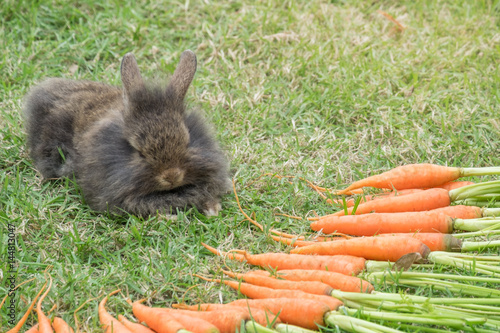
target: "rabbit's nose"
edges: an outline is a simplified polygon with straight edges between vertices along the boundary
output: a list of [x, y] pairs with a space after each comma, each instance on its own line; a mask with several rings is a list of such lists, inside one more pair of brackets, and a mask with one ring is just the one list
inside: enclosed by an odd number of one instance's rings
[[184, 178], [185, 172], [184, 170], [180, 168], [175, 167], [166, 170], [161, 173], [160, 177], [160, 181], [165, 187], [170, 188], [174, 188], [179, 186], [182, 185]]

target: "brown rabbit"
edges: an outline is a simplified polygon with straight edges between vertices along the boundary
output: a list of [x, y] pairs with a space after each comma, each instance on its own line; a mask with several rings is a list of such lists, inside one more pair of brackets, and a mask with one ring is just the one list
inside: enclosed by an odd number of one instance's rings
[[195, 207], [207, 215], [216, 215], [220, 209], [220, 198], [229, 188], [228, 162], [209, 129], [204, 118], [195, 111], [186, 112], [184, 98], [195, 74], [197, 62], [195, 54], [188, 50], [182, 53], [180, 61], [167, 88], [144, 83], [134, 56], [130, 53], [124, 56], [121, 66], [123, 89], [105, 84], [88, 81], [75, 81], [55, 78], [49, 79], [34, 87], [27, 97], [24, 110], [30, 153], [37, 168], [45, 178], [51, 178], [75, 175], [88, 204], [95, 210], [117, 212], [124, 211], [139, 215], [147, 215], [159, 213], [175, 214], [178, 209]]

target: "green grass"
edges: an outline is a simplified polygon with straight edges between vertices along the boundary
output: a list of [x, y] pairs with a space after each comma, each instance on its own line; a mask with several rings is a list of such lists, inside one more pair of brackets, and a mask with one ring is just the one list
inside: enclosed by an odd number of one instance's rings
[[[292, 184], [268, 177], [247, 185], [264, 172], [301, 176], [328, 188], [340, 188], [353, 180], [403, 164], [425, 162], [468, 167], [500, 165], [500, 3], [496, 1], [207, 1], [162, 1], [158, 0], [122, 1], [39, 1], [5, 0], [0, 5], [0, 237], [0, 280], [7, 277], [7, 222], [16, 225], [18, 272], [17, 283], [35, 276], [38, 280], [22, 287], [16, 297], [18, 319], [44, 282], [42, 271], [51, 265], [54, 285], [43, 307], [47, 310], [56, 303], [56, 313], [74, 324], [71, 313], [87, 299], [99, 297], [118, 288], [133, 299], [153, 296], [150, 303], [158, 306], [181, 302], [231, 301], [238, 296], [233, 291], [196, 279], [189, 274], [218, 275], [223, 261], [210, 255], [200, 245], [201, 240], [224, 250], [238, 248], [257, 253], [283, 249], [244, 220], [231, 193], [226, 196], [219, 217], [207, 218], [192, 210], [173, 221], [161, 216], [142, 219], [132, 216], [114, 217], [92, 212], [83, 202], [78, 187], [69, 180], [43, 182], [27, 154], [21, 114], [22, 100], [29, 88], [46, 77], [62, 77], [120, 83], [119, 66], [122, 55], [134, 51], [144, 76], [153, 78], [171, 75], [183, 50], [190, 49], [197, 53], [199, 68], [188, 96], [189, 104], [201, 107], [215, 125], [216, 133], [229, 156], [240, 199], [247, 212], [255, 211], [257, 219], [269, 227], [300, 233], [309, 231], [307, 223], [273, 215], [278, 212], [302, 216], [327, 213], [333, 210], [300, 180]], [[89, 332], [99, 330], [96, 299], [78, 313], [82, 329]], [[123, 298], [115, 295], [107, 304], [112, 313], [131, 313]], [[388, 12], [408, 28], [399, 33], [393, 24], [376, 11]], [[5, 308], [0, 311], [2, 331], [8, 326]], [[0, 287], [0, 297], [7, 291], [4, 279]], [[234, 269], [243, 270], [242, 264], [226, 263]]]

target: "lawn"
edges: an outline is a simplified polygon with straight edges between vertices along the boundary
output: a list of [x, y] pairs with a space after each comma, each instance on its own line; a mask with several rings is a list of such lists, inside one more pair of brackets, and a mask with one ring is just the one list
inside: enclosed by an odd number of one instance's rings
[[[83, 78], [120, 85], [119, 67], [122, 55], [133, 51], [145, 78], [167, 78], [175, 68], [182, 50], [192, 49], [198, 57], [198, 70], [187, 97], [189, 105], [201, 108], [213, 124], [215, 132], [231, 162], [231, 170], [243, 208], [266, 226], [301, 234], [309, 231], [308, 223], [279, 215], [280, 213], [304, 217], [336, 211], [297, 177], [292, 183], [263, 175], [267, 173], [302, 177], [327, 188], [341, 188], [352, 181], [402, 164], [426, 162], [452, 166], [475, 167], [500, 165], [500, 1], [194, 1], [128, 0], [121, 1], [5, 0], [0, 4], [0, 275], [0, 298], [8, 291], [8, 225], [15, 225], [17, 284], [34, 276], [37, 280], [22, 286], [15, 296], [17, 320], [44, 283], [43, 271], [50, 267], [54, 284], [44, 303], [45, 311], [56, 304], [55, 312], [74, 325], [73, 312], [87, 300], [93, 299], [77, 313], [82, 331], [98, 331], [97, 302], [105, 294], [119, 288], [134, 300], [147, 297], [156, 307], [184, 301], [189, 303], [231, 301], [238, 297], [235, 292], [191, 275], [218, 276], [224, 264], [241, 272], [245, 265], [225, 262], [207, 252], [200, 241], [225, 250], [244, 249], [255, 253], [286, 250], [243, 219], [232, 193], [225, 196], [220, 216], [208, 218], [191, 209], [174, 220], [164, 216], [141, 218], [129, 215], [118, 217], [92, 211], [83, 201], [77, 184], [69, 179], [44, 181], [28, 156], [21, 112], [24, 96], [33, 85], [47, 77]], [[113, 314], [132, 313], [121, 295], [109, 300], [108, 308]], [[0, 311], [0, 331], [10, 327], [5, 307]], [[406, 28], [402, 28], [381, 14], [380, 10], [391, 15]], [[426, 296], [426, 288], [411, 291]]]

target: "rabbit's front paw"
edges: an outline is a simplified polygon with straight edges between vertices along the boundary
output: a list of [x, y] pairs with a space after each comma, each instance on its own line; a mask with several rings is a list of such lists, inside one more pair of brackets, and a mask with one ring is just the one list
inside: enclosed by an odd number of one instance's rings
[[220, 202], [216, 201], [211, 201], [204, 204], [203, 214], [207, 216], [217, 216], [222, 207], [221, 206]]

